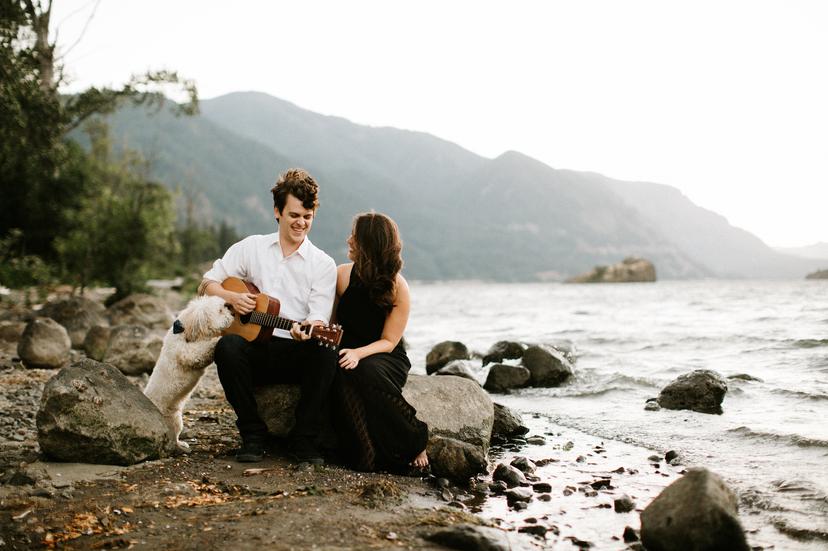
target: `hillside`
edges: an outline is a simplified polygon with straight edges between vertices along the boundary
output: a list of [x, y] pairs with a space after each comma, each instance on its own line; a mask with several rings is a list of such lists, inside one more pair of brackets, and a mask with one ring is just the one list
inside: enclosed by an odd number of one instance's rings
[[164, 111], [151, 116], [136, 108], [123, 109], [109, 119], [116, 142], [143, 152], [152, 162], [153, 177], [198, 198], [205, 218], [215, 222], [225, 219], [243, 234], [273, 231], [272, 202], [268, 191], [278, 173], [293, 165], [307, 168], [321, 183], [321, 209], [310, 238], [341, 262], [345, 256], [345, 239], [354, 213], [372, 209], [389, 213], [400, 223], [405, 241], [406, 274], [415, 279], [475, 278], [505, 281], [558, 280], [631, 255], [646, 257], [656, 264], [659, 278], [736, 277], [800, 277], [816, 267], [812, 262], [776, 253], [751, 234], [730, 226], [723, 217], [695, 205], [674, 188], [653, 184], [622, 182], [596, 174], [555, 169], [514, 151], [490, 160], [426, 133], [358, 125], [341, 118], [320, 115], [264, 94], [248, 92], [231, 94], [202, 102], [202, 116], [179, 119]]

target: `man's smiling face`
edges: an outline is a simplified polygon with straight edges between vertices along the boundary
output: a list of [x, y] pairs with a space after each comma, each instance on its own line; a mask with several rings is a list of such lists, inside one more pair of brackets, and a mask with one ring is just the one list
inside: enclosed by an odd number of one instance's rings
[[302, 201], [289, 193], [286, 198], [285, 205], [280, 213], [278, 209], [274, 209], [275, 216], [279, 223], [279, 235], [281, 243], [298, 247], [303, 241], [311, 228], [315, 212], [313, 209], [308, 209], [303, 206]]

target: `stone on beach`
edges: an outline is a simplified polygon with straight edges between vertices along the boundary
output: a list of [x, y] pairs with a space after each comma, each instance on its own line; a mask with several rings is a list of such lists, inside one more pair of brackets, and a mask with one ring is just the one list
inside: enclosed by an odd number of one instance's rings
[[105, 356], [111, 334], [111, 327], [107, 325], [96, 325], [89, 329], [83, 343], [83, 349], [88, 357], [97, 361], [102, 361]]
[[51, 318], [63, 326], [67, 331], [71, 340], [72, 348], [82, 348], [87, 332], [94, 326], [107, 324], [106, 310], [102, 304], [81, 296], [74, 296], [66, 299], [49, 302], [39, 311], [40, 315]]
[[540, 387], [549, 387], [558, 386], [574, 374], [572, 364], [566, 359], [562, 353], [551, 347], [531, 346], [525, 350], [522, 360], [522, 365], [528, 369], [530, 373], [529, 386]]
[[150, 400], [116, 368], [90, 359], [83, 359], [59, 371], [45, 386], [36, 419], [40, 448], [48, 456], [60, 461], [128, 465], [165, 456], [173, 447], [164, 418]]
[[487, 472], [488, 464], [486, 457], [479, 447], [455, 439], [438, 437], [430, 438], [427, 449], [431, 471], [435, 476], [448, 478], [457, 481], [464, 482], [477, 474]]
[[65, 328], [54, 320], [44, 317], [36, 317], [29, 322], [24, 330], [17, 347], [17, 352], [25, 367], [39, 369], [55, 369], [61, 367], [70, 360], [71, 340]]
[[620, 513], [624, 513], [629, 512], [635, 509], [635, 503], [628, 495], [624, 494], [614, 499], [614, 508], [615, 512]]
[[517, 456], [511, 461], [510, 465], [518, 469], [525, 474], [532, 474], [536, 471], [537, 466], [533, 461], [523, 456]]
[[504, 463], [501, 463], [497, 465], [492, 476], [493, 480], [498, 481], [504, 481], [509, 488], [519, 486], [528, 485], [529, 483], [525, 477], [524, 473], [515, 467]]
[[465, 378], [473, 381], [478, 382], [473, 370], [473, 363], [468, 360], [454, 360], [444, 366], [433, 373], [433, 375], [451, 375]]
[[529, 428], [523, 425], [523, 421], [519, 414], [507, 407], [494, 402], [494, 421], [492, 431], [492, 436], [499, 436], [507, 440], [513, 437], [524, 435], [529, 432]]
[[424, 534], [424, 539], [452, 549], [482, 551], [509, 551], [513, 549], [506, 532], [497, 528], [465, 524], [461, 524], [442, 529], [430, 534]]
[[426, 357], [426, 372], [430, 375], [452, 361], [457, 360], [466, 360], [470, 359], [470, 354], [468, 349], [463, 343], [455, 341], [443, 341], [433, 347]]
[[159, 356], [163, 343], [163, 338], [141, 325], [119, 325], [112, 328], [103, 361], [113, 365], [128, 375], [137, 375], [151, 372]]
[[711, 370], [696, 370], [680, 376], [665, 387], [658, 396], [658, 404], [663, 408], [677, 410], [686, 409], [704, 413], [722, 414], [721, 404], [728, 389], [726, 381], [717, 373]]
[[110, 306], [107, 311], [111, 325], [140, 325], [150, 329], [167, 330], [172, 324], [174, 320], [173, 313], [162, 298], [151, 295], [138, 293], [130, 295]]
[[521, 343], [509, 341], [499, 341], [492, 345], [483, 357], [482, 362], [484, 366], [490, 363], [500, 363], [507, 359], [518, 359], [522, 358], [525, 348]]
[[275, 436], [286, 437], [295, 424], [295, 410], [300, 398], [300, 389], [299, 385], [283, 384], [274, 384], [255, 388], [254, 392], [259, 414], [267, 426], [269, 432]]
[[661, 492], [641, 514], [641, 540], [648, 551], [666, 551], [691, 549], [700, 550], [724, 549], [738, 551], [745, 551], [749, 549], [737, 512], [737, 498], [718, 475], [703, 468], [693, 468]]
[[515, 366], [503, 364], [494, 364], [490, 369], [483, 387], [491, 392], [503, 392], [513, 388], [520, 388], [526, 386], [530, 378], [531, 374], [527, 368], [522, 366]]

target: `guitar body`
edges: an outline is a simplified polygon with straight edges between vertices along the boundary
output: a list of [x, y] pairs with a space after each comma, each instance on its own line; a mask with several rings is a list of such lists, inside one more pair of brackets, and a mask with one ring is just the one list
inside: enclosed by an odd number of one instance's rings
[[[261, 292], [254, 284], [231, 276], [222, 282], [222, 287], [228, 290], [240, 293], [257, 294], [254, 312], [260, 312], [278, 316], [280, 309], [280, 301]], [[255, 341], [266, 342], [271, 338], [273, 327], [266, 327], [253, 323], [248, 323], [251, 314], [241, 315], [234, 313], [234, 321], [222, 334], [236, 334], [251, 342]]]
[[[261, 292], [254, 284], [231, 276], [222, 282], [222, 287], [230, 291], [241, 293], [250, 293], [256, 295], [254, 310], [248, 314], [242, 315], [234, 313], [234, 319], [231, 325], [223, 331], [223, 335], [235, 334], [241, 336], [249, 342], [266, 342], [271, 338], [274, 326], [286, 330], [290, 330], [291, 326], [297, 322], [290, 319], [279, 317], [280, 305], [279, 300]], [[308, 332], [309, 336], [317, 341], [319, 345], [334, 349], [340, 344], [343, 332], [341, 326], [335, 325], [313, 325]]]

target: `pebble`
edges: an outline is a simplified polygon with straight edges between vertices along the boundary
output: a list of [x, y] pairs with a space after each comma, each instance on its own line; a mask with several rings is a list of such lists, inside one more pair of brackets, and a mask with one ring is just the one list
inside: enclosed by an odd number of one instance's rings
[[665, 453], [664, 460], [668, 463], [669, 463], [674, 459], [678, 457], [680, 455], [674, 450], [670, 450]]
[[638, 531], [630, 526], [625, 526], [623, 534], [623, 538], [624, 542], [628, 543], [640, 540], [639, 539]]
[[488, 485], [489, 490], [493, 493], [498, 495], [503, 493], [507, 490], [508, 486], [504, 481], [497, 480], [493, 482]]
[[446, 505], [462, 510], [466, 510], [466, 505], [461, 502], [454, 500], [456, 501], [451, 501]]
[[519, 502], [515, 502], [512, 504], [512, 508], [516, 511], [520, 511], [524, 510], [528, 508], [528, 504], [527, 503], [522, 501], [517, 501]]
[[545, 526], [536, 524], [532, 524], [534, 525], [529, 525], [518, 528], [518, 532], [523, 533], [527, 533], [543, 538], [548, 530]]
[[533, 498], [532, 493], [528, 488], [518, 487], [517, 488], [513, 488], [506, 491], [505, 494], [508, 502], [529, 501]]
[[523, 456], [518, 456], [511, 461], [510, 465], [520, 470], [525, 474], [533, 474], [536, 469], [536, 464], [531, 460]]
[[533, 436], [526, 439], [527, 444], [538, 445], [542, 445], [546, 444], [546, 439], [542, 436], [537, 435], [539, 436]]
[[662, 458], [658, 455], [650, 455], [647, 459], [649, 462], [654, 463], [660, 463], [661, 459]]
[[440, 494], [441, 499], [442, 499], [447, 502], [449, 502], [453, 501], [454, 497], [452, 493], [448, 488], [444, 488]]
[[533, 484], [532, 488], [535, 492], [540, 493], [548, 493], [552, 491], [552, 487], [550, 483], [546, 482], [540, 482]]
[[538, 500], [548, 502], [549, 500], [550, 502], [552, 498], [551, 494], [540, 494], [542, 495], [538, 496]]
[[644, 407], [645, 411], [658, 411], [661, 409], [660, 405], [656, 402], [647, 402]]
[[446, 478], [437, 478], [435, 483], [438, 488], [445, 488], [449, 487], [450, 483], [450, 481]]
[[615, 512], [620, 513], [626, 513], [631, 511], [635, 509], [635, 503], [630, 497], [626, 495], [622, 495], [614, 500], [614, 508]]

